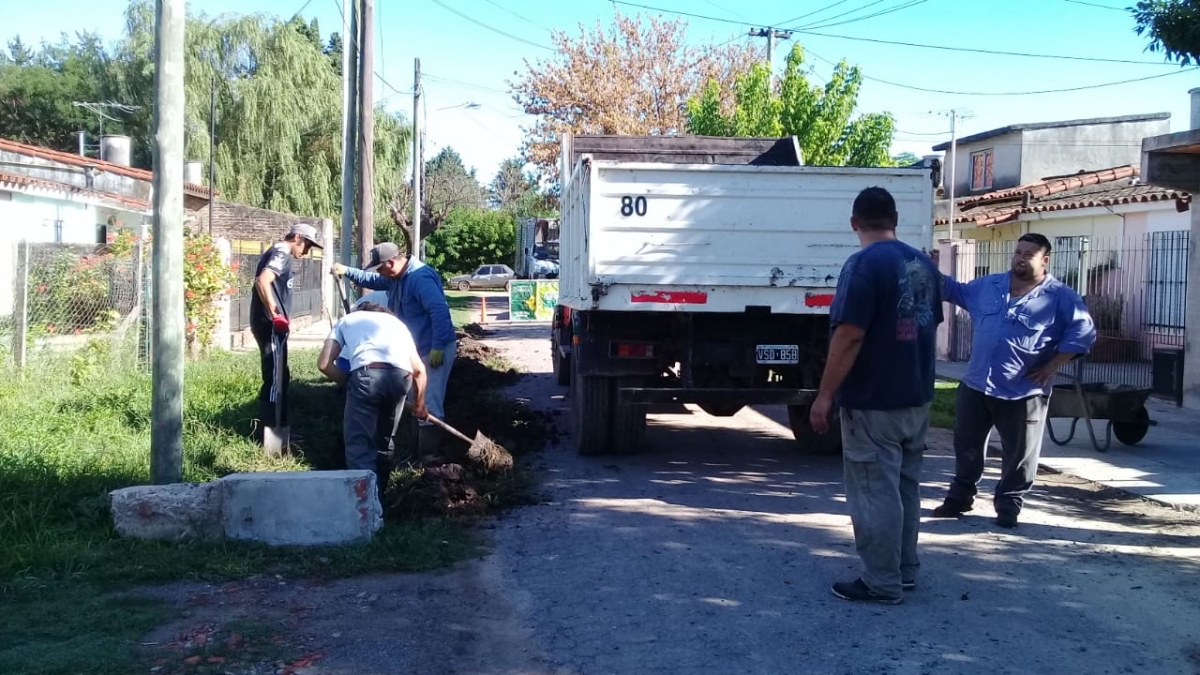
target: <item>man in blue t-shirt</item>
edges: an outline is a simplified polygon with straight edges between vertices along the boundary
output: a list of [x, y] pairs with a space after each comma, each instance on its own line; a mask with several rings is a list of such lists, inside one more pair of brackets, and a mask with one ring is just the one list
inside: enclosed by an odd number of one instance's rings
[[895, 239], [898, 216], [893, 196], [881, 187], [863, 189], [853, 203], [851, 224], [863, 247], [843, 264], [831, 310], [830, 324], [833, 331], [823, 377], [809, 415], [814, 431], [827, 434], [835, 402], [840, 414], [847, 502], [863, 570], [858, 580], [834, 583], [831, 591], [843, 599], [891, 604], [903, 602], [903, 590], [914, 588], [919, 565], [916, 551], [920, 508], [920, 473], [933, 393], [937, 325], [943, 320], [940, 278], [927, 254]]

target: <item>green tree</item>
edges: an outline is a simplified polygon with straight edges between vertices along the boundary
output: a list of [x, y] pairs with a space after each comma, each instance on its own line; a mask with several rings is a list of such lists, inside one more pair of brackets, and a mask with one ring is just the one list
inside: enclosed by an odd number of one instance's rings
[[915, 154], [911, 152], [903, 152], [895, 155], [891, 158], [893, 164], [897, 166], [909, 166], [920, 161], [920, 158]]
[[541, 189], [535, 178], [524, 170], [525, 161], [518, 156], [503, 161], [488, 188], [489, 205], [495, 208], [509, 211], [518, 217], [530, 216], [551, 217], [557, 214], [558, 204], [556, 197]]
[[[474, 169], [467, 169], [457, 151], [450, 147], [445, 147], [436, 155], [426, 162], [422, 183], [421, 239], [425, 239], [440, 229], [453, 211], [460, 209], [481, 209], [486, 205], [487, 193], [476, 177]], [[401, 234], [407, 250], [414, 250], [412, 238], [412, 197], [411, 184], [405, 183], [398, 186], [390, 207], [391, 219], [395, 227]]]
[[714, 80], [710, 80], [701, 93], [687, 101], [688, 132], [699, 135], [761, 137], [798, 136], [805, 164], [812, 165], [886, 166], [892, 164], [888, 152], [894, 133], [894, 120], [890, 113], [869, 113], [853, 118], [862, 77], [860, 70], [843, 61], [837, 65], [828, 83], [823, 87], [810, 84], [804, 73], [804, 53], [801, 45], [795, 45], [789, 54], [784, 73], [778, 84], [773, 84], [770, 69], [764, 64], [755, 64], [736, 79], [731, 92]]
[[509, 264], [513, 256], [516, 228], [515, 218], [510, 212], [477, 208], [458, 208], [448, 214], [442, 226], [425, 240], [426, 260], [447, 279], [452, 276], [473, 272], [480, 265], [498, 263]]
[[1147, 50], [1153, 53], [1162, 53], [1167, 59], [1185, 66], [1200, 62], [1200, 0], [1141, 0], [1131, 9], [1136, 23], [1135, 32], [1140, 36], [1148, 37], [1150, 41]]

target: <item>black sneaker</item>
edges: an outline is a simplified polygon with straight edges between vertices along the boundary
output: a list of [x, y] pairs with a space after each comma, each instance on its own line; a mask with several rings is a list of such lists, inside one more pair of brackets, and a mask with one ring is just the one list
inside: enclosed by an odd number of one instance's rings
[[940, 518], [957, 518], [973, 509], [973, 501], [963, 502], [947, 499], [943, 503], [932, 511], [932, 516]]
[[998, 511], [995, 521], [997, 526], [1010, 529], [1018, 526], [1018, 516], [1017, 512], [1004, 510], [1006, 511]]
[[902, 591], [912, 591], [916, 589], [916, 584], [915, 580], [913, 581], [902, 581], [901, 585]]
[[832, 585], [831, 590], [834, 595], [843, 599], [853, 601], [874, 602], [879, 604], [896, 605], [903, 602], [903, 597], [891, 597], [878, 594], [873, 591], [859, 578], [852, 582], [837, 582]]

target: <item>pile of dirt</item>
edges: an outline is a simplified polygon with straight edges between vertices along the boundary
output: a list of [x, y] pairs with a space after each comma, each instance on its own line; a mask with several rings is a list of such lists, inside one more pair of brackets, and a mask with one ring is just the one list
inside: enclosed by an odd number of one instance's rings
[[481, 433], [501, 447], [499, 452], [469, 455], [467, 442], [444, 433], [437, 453], [418, 468], [406, 470], [395, 476], [386, 496], [386, 516], [390, 519], [436, 516], [480, 516], [514, 504], [529, 503], [532, 499], [532, 481], [525, 475], [519, 461], [521, 457], [540, 450], [548, 440], [551, 425], [549, 417], [505, 396], [502, 390], [518, 381], [522, 375], [503, 361], [499, 351], [480, 342], [464, 332], [458, 334], [458, 349], [448, 385], [445, 406], [446, 422], [471, 438]]

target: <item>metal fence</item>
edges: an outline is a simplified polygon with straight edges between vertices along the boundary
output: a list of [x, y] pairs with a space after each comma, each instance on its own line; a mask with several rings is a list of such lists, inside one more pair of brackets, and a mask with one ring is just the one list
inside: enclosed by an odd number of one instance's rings
[[[1082, 296], [1096, 325], [1098, 338], [1084, 368], [1084, 381], [1147, 387], [1153, 386], [1152, 366], [1156, 353], [1181, 350], [1184, 344], [1188, 264], [1190, 248], [1189, 231], [1166, 231], [1125, 238], [1104, 238], [1084, 236], [1053, 236], [1050, 272]], [[965, 241], [957, 245], [953, 267], [957, 280], [964, 281], [1009, 270], [1017, 241]], [[972, 323], [967, 311], [957, 308], [951, 317], [949, 353], [952, 360], [965, 361], [971, 357]], [[1067, 365], [1062, 372], [1074, 376], [1074, 366]]]
[[[275, 243], [266, 242], [239, 242], [233, 247], [231, 263], [238, 277], [235, 291], [231, 298], [231, 331], [246, 330], [250, 325], [250, 309], [257, 266], [263, 253]], [[322, 312], [322, 279], [321, 258], [315, 256], [318, 252], [314, 250], [314, 256], [292, 261], [293, 279], [290, 312], [292, 318], [316, 315]]]
[[149, 259], [135, 237], [131, 245], [121, 252], [98, 246], [18, 242], [2, 244], [12, 265], [6, 266], [0, 284], [0, 360], [4, 368], [20, 370], [32, 365], [45, 372], [44, 366], [69, 373], [75, 380], [108, 368], [136, 367], [146, 362], [148, 351], [146, 321], [149, 304]]

